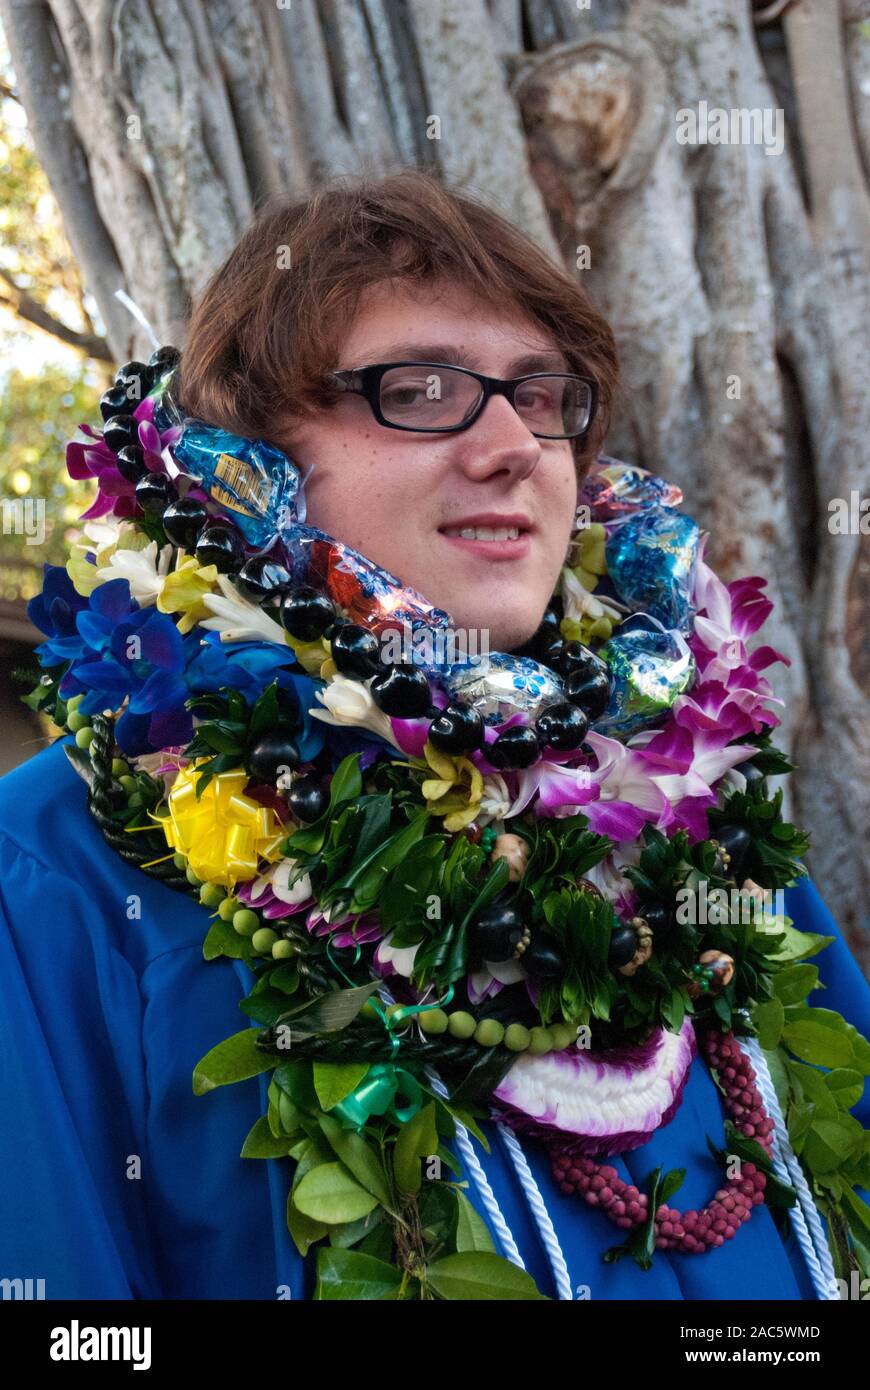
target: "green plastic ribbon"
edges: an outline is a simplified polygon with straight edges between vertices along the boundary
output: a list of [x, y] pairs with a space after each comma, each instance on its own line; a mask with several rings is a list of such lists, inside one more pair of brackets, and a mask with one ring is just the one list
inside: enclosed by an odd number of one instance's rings
[[[373, 1115], [386, 1115], [402, 1124], [409, 1120], [421, 1109], [422, 1093], [420, 1085], [410, 1072], [390, 1062], [373, 1064], [361, 1083], [351, 1094], [332, 1108], [331, 1112], [348, 1128], [360, 1131]], [[404, 1098], [405, 1104], [397, 1103]]]

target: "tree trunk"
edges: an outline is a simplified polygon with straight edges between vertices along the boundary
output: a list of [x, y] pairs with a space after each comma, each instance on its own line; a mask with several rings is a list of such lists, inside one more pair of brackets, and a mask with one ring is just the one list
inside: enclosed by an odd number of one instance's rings
[[[793, 783], [794, 814], [813, 830], [811, 868], [856, 950], [870, 960], [862, 925], [868, 772], [867, 697], [870, 674], [860, 636], [867, 589], [866, 543], [856, 526], [837, 534], [829, 504], [865, 494], [870, 430], [870, 0], [778, 0], [753, 7], [745, 0], [494, 0], [207, 0], [0, 0], [0, 8], [37, 151], [62, 210], [68, 234], [118, 360], [145, 352], [141, 331], [113, 295], [123, 287], [145, 311], [161, 341], [182, 343], [189, 300], [229, 251], [261, 201], [282, 189], [303, 193], [335, 174], [378, 173], [409, 163], [429, 167], [500, 208], [585, 281], [617, 332], [625, 380], [607, 449], [679, 481], [691, 510], [712, 533], [711, 560], [726, 577], [762, 572], [778, 608], [768, 639], [792, 661], [776, 682], [787, 703], [784, 735], [800, 765]], [[786, 140], [780, 154], [761, 143], [679, 143], [678, 112], [712, 110], [783, 113]]]

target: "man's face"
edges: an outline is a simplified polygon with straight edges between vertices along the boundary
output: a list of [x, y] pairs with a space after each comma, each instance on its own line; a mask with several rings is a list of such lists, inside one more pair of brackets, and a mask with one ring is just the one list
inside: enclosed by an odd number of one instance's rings
[[[379, 425], [362, 395], [347, 394], [311, 419], [293, 421], [282, 443], [305, 475], [315, 465], [306, 487], [308, 522], [365, 554], [450, 615], [455, 628], [486, 630], [490, 649], [508, 651], [528, 640], [538, 625], [565, 558], [576, 508], [577, 477], [571, 441], [535, 438], [504, 396], [493, 396], [471, 428], [452, 434], [410, 433]], [[421, 286], [395, 280], [368, 289], [342, 343], [336, 369], [358, 369], [368, 364], [414, 360], [456, 364], [502, 379], [536, 371], [571, 370], [544, 329], [508, 308], [503, 312], [448, 284]], [[446, 533], [476, 525], [518, 527], [517, 540], [466, 539]]]

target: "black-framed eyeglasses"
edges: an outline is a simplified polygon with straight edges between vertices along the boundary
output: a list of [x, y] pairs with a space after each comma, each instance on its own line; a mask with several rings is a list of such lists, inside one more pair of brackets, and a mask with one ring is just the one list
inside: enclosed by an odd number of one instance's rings
[[330, 382], [341, 390], [365, 397], [377, 422], [386, 427], [415, 432], [437, 433], [463, 431], [475, 423], [491, 396], [505, 395], [532, 434], [540, 438], [558, 439], [577, 438], [587, 432], [594, 417], [598, 402], [597, 383], [591, 378], [569, 373], [538, 372], [511, 379], [492, 378], [462, 367], [438, 363], [404, 361], [366, 366], [355, 370], [341, 370], [330, 373]]

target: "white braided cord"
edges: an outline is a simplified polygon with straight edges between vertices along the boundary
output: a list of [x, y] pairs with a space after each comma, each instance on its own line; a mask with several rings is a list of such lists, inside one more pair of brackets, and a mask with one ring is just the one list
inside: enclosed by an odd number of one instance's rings
[[503, 1122], [497, 1120], [497, 1128], [502, 1137], [516, 1172], [521, 1188], [538, 1227], [545, 1250], [549, 1259], [560, 1301], [573, 1301], [573, 1290], [570, 1276], [563, 1252], [542, 1196], [516, 1134]]
[[775, 1126], [772, 1165], [777, 1175], [795, 1188], [798, 1204], [788, 1211], [796, 1237], [806, 1260], [819, 1300], [840, 1301], [840, 1295], [829, 1247], [820, 1217], [799, 1161], [792, 1147], [767, 1063], [757, 1038], [745, 1038], [738, 1041], [755, 1069], [757, 1083], [767, 1111]]
[[[466, 1128], [456, 1120], [456, 1144], [466, 1170], [476, 1185], [481, 1201], [501, 1244], [503, 1252], [509, 1261], [522, 1269], [526, 1268], [512, 1234], [499, 1207], [494, 1193], [472, 1145], [470, 1136]], [[449, 1099], [449, 1091], [431, 1067], [426, 1067], [425, 1073], [436, 1093], [445, 1099]]]

